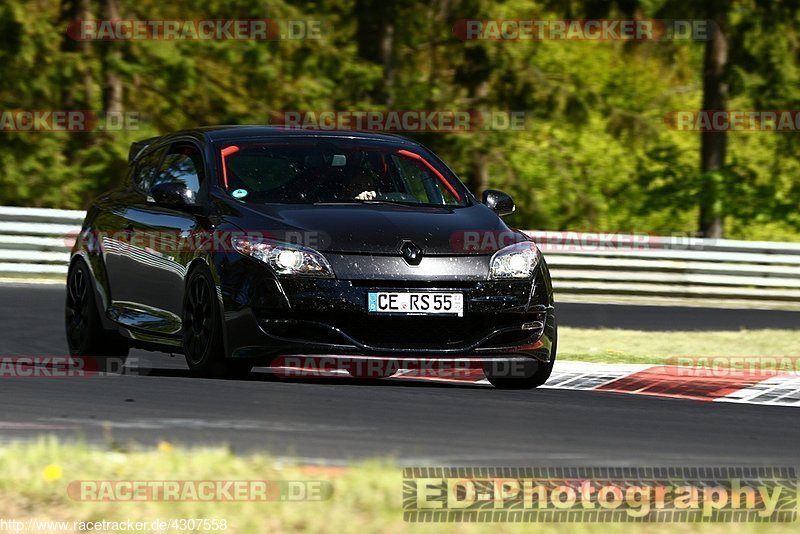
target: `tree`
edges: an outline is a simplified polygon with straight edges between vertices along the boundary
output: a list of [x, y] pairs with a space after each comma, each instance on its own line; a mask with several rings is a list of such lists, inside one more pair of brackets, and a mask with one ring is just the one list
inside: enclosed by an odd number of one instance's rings
[[[699, 231], [701, 235], [711, 238], [722, 238], [724, 234], [724, 209], [721, 205], [721, 188], [724, 182], [720, 175], [725, 170], [727, 142], [727, 133], [723, 131], [702, 131], [701, 136], [701, 176], [702, 184], [699, 201], [700, 205], [699, 216]], [[728, 22], [730, 6], [730, 0], [706, 0], [707, 19], [713, 23], [711, 33], [706, 43], [703, 70], [703, 111], [727, 111], [728, 87], [727, 79], [728, 55]]]

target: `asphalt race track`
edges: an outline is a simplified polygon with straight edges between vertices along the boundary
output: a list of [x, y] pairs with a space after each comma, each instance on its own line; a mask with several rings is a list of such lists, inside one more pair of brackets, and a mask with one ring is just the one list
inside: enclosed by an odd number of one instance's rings
[[[0, 439], [7, 441], [51, 434], [103, 444], [111, 441], [151, 445], [163, 440], [189, 445], [229, 444], [235, 451], [264, 450], [276, 455], [330, 463], [387, 455], [407, 465], [797, 465], [800, 427], [796, 408], [709, 403], [587, 391], [556, 390], [502, 391], [484, 386], [394, 380], [376, 381], [345, 379], [286, 379], [258, 368], [247, 382], [188, 379], [182, 358], [138, 351], [131, 353], [149, 368], [146, 375], [107, 375], [79, 378], [7, 378], [0, 380]], [[799, 326], [797, 313], [564, 304], [558, 310], [561, 325], [657, 329], [727, 329]], [[56, 286], [1, 285], [0, 290], [0, 356], [62, 356], [67, 353], [62, 324], [63, 288]]]

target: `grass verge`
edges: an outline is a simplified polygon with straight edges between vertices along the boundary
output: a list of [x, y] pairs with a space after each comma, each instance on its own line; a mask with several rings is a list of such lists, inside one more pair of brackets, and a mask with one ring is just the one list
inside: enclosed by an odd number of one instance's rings
[[[579, 524], [511, 524], [505, 523], [475, 524], [453, 523], [421, 524], [404, 522], [401, 509], [402, 471], [387, 461], [364, 462], [345, 468], [328, 468], [286, 464], [264, 455], [237, 456], [223, 448], [183, 450], [164, 443], [155, 450], [113, 451], [92, 449], [84, 445], [62, 444], [51, 438], [28, 444], [11, 444], [0, 447], [0, 500], [3, 504], [3, 518], [24, 521], [30, 519], [57, 521], [152, 521], [158, 519], [202, 518], [227, 520], [227, 533], [310, 532], [364, 533], [369, 532], [539, 532], [556, 534], [566, 530], [579, 533], [637, 533], [695, 532], [713, 534], [728, 534], [774, 532], [779, 534], [797, 531], [797, 524]], [[232, 480], [321, 480], [330, 482], [333, 488], [332, 498], [319, 502], [148, 502], [124, 503], [74, 501], [67, 495], [67, 487], [72, 480]]]
[[697, 332], [651, 332], [615, 329], [591, 329], [559, 327], [559, 360], [572, 360], [607, 363], [630, 363], [655, 364], [664, 363], [669, 357], [692, 356], [741, 357], [748, 356], [771, 357], [800, 357], [800, 331], [788, 330], [752, 330]]

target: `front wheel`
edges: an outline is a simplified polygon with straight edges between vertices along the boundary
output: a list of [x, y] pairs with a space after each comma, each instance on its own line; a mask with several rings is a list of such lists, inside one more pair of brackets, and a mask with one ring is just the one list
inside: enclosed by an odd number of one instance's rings
[[544, 363], [533, 360], [524, 363], [521, 370], [520, 366], [502, 365], [490, 361], [484, 364], [484, 373], [489, 382], [497, 389], [532, 389], [543, 385], [550, 378], [556, 358], [557, 348], [557, 327], [554, 321], [549, 363]]
[[222, 335], [222, 322], [216, 297], [216, 287], [208, 271], [204, 266], [193, 270], [187, 283], [184, 301], [182, 323], [182, 333], [184, 353], [191, 375], [196, 377], [240, 379], [248, 376], [253, 366], [251, 362], [225, 359]]
[[124, 338], [115, 332], [105, 330], [102, 325], [95, 297], [93, 278], [89, 269], [85, 262], [79, 258], [70, 268], [67, 280], [67, 289], [65, 305], [65, 327], [69, 352], [72, 357], [80, 357], [91, 358], [96, 364], [99, 371], [117, 370], [123, 367], [129, 351], [129, 346]]

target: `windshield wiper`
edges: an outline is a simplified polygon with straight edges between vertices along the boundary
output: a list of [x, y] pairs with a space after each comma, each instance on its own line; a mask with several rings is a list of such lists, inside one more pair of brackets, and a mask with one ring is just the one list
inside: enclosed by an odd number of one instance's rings
[[419, 205], [419, 203], [414, 203], [397, 201], [373, 199], [368, 200], [366, 199], [352, 199], [354, 200], [331, 201], [314, 202], [313, 205], [344, 205], [361, 204], [384, 205], [384, 204], [391, 205], [397, 205], [408, 206]]

